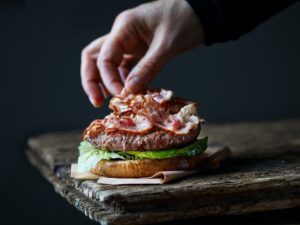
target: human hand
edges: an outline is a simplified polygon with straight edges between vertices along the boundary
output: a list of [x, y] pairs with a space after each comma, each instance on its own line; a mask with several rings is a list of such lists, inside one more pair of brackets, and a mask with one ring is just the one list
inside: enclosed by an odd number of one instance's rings
[[81, 66], [81, 80], [83, 87], [91, 102], [96, 107], [100, 107], [105, 99], [110, 95], [115, 95], [127, 93], [138, 93], [143, 92], [165, 64], [176, 55], [191, 49], [203, 43], [204, 39], [204, 35], [201, 24], [193, 10], [185, 0], [160, 0], [144, 4], [135, 8], [127, 10], [118, 15], [114, 22], [112, 29], [110, 33], [97, 39], [91, 43], [82, 51]]

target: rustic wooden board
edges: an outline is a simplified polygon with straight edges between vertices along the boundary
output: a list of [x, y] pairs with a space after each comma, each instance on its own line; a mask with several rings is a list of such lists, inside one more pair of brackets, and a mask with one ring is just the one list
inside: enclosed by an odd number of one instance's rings
[[60, 132], [42, 135], [29, 140], [30, 149], [27, 154], [30, 160], [54, 186], [56, 191], [92, 219], [103, 224], [142, 224], [213, 215], [231, 215], [295, 207], [300, 205], [300, 120], [284, 120], [286, 121], [251, 123], [245, 123], [214, 125], [210, 125], [203, 131], [203, 135], [208, 135], [210, 144], [217, 143], [227, 144], [233, 151], [232, 159], [222, 164], [221, 168], [215, 171], [209, 171], [168, 185], [150, 185], [120, 186], [100, 185], [92, 181], [77, 181], [70, 178], [70, 163], [76, 161], [77, 155], [77, 146], [80, 140], [80, 131], [68, 132]]

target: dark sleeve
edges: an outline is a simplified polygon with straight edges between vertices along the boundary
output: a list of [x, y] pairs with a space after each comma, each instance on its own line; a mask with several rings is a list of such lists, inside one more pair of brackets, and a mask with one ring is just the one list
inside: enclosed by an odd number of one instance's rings
[[236, 40], [242, 35], [247, 33], [266, 20], [287, 7], [298, 1], [299, 0], [276, 0], [272, 1], [262, 0], [187, 0], [198, 16], [202, 24], [205, 34], [205, 44], [210, 45], [219, 42], [226, 42], [230, 40]]

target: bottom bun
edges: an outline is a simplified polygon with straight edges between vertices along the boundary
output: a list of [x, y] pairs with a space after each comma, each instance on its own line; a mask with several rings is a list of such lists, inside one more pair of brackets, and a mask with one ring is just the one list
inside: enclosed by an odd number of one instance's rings
[[148, 159], [140, 160], [103, 160], [99, 161], [95, 167], [90, 171], [93, 173], [100, 176], [110, 177], [127, 178], [131, 178], [148, 177], [153, 175], [158, 172], [163, 171], [188, 170], [195, 170], [201, 167], [201, 163], [205, 157], [203, 153], [201, 155], [190, 157], [179, 157], [163, 159], [158, 159], [152, 160]]

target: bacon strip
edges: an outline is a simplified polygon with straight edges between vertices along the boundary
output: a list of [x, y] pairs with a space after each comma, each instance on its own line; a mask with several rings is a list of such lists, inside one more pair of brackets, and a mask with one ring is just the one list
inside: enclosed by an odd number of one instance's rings
[[119, 117], [113, 113], [111, 113], [103, 119], [102, 123], [105, 128], [105, 132], [113, 132], [117, 130], [134, 133], [144, 133], [152, 129], [153, 125], [147, 118], [141, 115], [136, 115], [132, 114], [129, 116], [123, 116]]
[[184, 134], [188, 134], [191, 129], [193, 129], [197, 128], [197, 127], [200, 122], [204, 122], [204, 120], [201, 120], [197, 115], [197, 109], [195, 104], [188, 104], [180, 109], [180, 111], [176, 114], [170, 114], [166, 120], [165, 120], [161, 123], [156, 123], [155, 125], [164, 130], [174, 132], [174, 133], [183, 135]]
[[109, 107], [109, 108], [113, 110], [116, 113], [120, 114], [125, 113], [131, 111], [131, 109], [128, 105], [127, 103], [126, 105], [126, 101], [123, 100], [119, 97], [114, 97], [110, 100]]
[[192, 102], [177, 98], [173, 99], [172, 100], [173, 92], [169, 90], [161, 89], [159, 90], [149, 91], [144, 95], [140, 94], [136, 95], [129, 95], [124, 98], [120, 96], [114, 97], [111, 100], [109, 106], [114, 112], [107, 116], [102, 121], [102, 123], [105, 128], [105, 132], [112, 132], [117, 130], [135, 133], [146, 133], [154, 127], [175, 133], [176, 134], [186, 134], [190, 132], [190, 130], [195, 129], [203, 120], [200, 119], [197, 114], [197, 104]]
[[97, 136], [102, 130], [105, 130], [105, 128], [102, 123], [102, 120], [98, 119], [97, 119], [93, 121], [85, 130], [83, 134], [83, 139], [86, 139], [88, 137], [92, 138]]
[[152, 92], [148, 91], [148, 95], [150, 95], [157, 103], [161, 104], [168, 101], [172, 98], [173, 94], [174, 93], [170, 90], [160, 89], [160, 91], [158, 92], [154, 92], [156, 91]]

